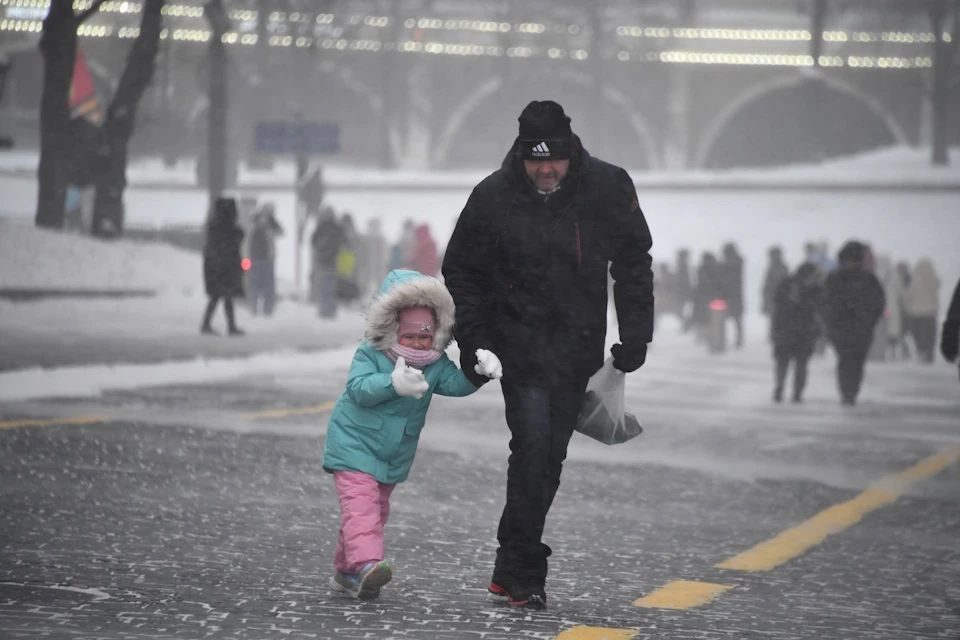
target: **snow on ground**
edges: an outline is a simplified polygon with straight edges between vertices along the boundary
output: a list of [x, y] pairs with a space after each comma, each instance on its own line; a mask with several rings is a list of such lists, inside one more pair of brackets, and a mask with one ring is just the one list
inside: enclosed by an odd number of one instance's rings
[[167, 245], [132, 241], [108, 242], [74, 234], [38, 229], [30, 225], [0, 219], [0, 288], [92, 289], [103, 290], [153, 290], [186, 293], [202, 290], [202, 268], [200, 255]]
[[355, 347], [347, 347], [318, 353], [280, 354], [276, 353], [259, 354], [248, 358], [210, 359], [199, 358], [194, 360], [140, 365], [98, 365], [26, 370], [0, 373], [0, 401], [7, 402], [52, 397], [95, 397], [107, 391], [126, 390], [170, 384], [196, 384], [230, 380], [251, 375], [294, 374], [342, 368], [350, 364]]
[[[644, 368], [626, 377], [626, 406], [644, 423], [645, 433], [629, 443], [611, 448], [577, 434], [570, 449], [570, 460], [636, 465], [653, 463], [746, 480], [761, 478], [803, 478], [840, 487], [863, 487], [877, 471], [855, 463], [829, 467], [795, 454], [798, 446], [836, 436], [844, 446], [873, 449], [927, 442], [932, 446], [960, 442], [955, 416], [958, 406], [956, 368], [939, 361], [933, 367], [910, 363], [869, 363], [861, 403], [854, 411], [840, 406], [834, 380], [834, 356], [813, 360], [805, 404], [774, 406], [770, 401], [772, 370], [769, 349], [760, 332], [754, 332], [743, 351], [712, 356], [679, 331], [678, 323], [666, 321], [659, 330]], [[325, 433], [326, 415], [315, 414], [254, 421], [216, 402], [211, 409], [160, 407], [133, 402], [79, 403], [111, 391], [148, 390], [151, 386], [218, 383], [234, 380], [261, 389], [276, 389], [278, 394], [314, 392], [316, 404], [332, 401], [341, 393], [354, 348], [350, 345], [318, 354], [263, 354], [241, 359], [210, 359], [148, 365], [88, 366], [0, 373], [0, 402], [18, 402], [57, 397], [57, 404], [25, 402], [16, 409], [30, 415], [49, 416], [53, 406], [68, 415], [98, 416], [108, 419], [144, 419], [161, 424], [188, 424], [208, 429], [318, 437]], [[504, 455], [510, 435], [504, 421], [499, 383], [492, 382], [468, 398], [435, 398], [421, 443], [424, 448], [450, 452], [472, 459], [479, 455]], [[725, 447], [739, 439], [751, 443], [745, 450], [760, 449], [765, 455], [751, 457], [734, 447], [717, 454], [718, 441]]]

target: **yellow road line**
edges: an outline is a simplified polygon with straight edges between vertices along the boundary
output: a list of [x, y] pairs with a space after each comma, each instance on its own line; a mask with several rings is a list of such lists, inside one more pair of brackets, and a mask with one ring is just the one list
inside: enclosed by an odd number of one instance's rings
[[263, 419], [278, 418], [290, 416], [320, 414], [330, 412], [336, 404], [335, 400], [318, 405], [288, 409], [282, 409], [270, 410], [246, 414], [245, 417], [252, 420]]
[[633, 640], [639, 631], [628, 629], [618, 629], [581, 626], [577, 626], [559, 634], [554, 640]]
[[107, 418], [97, 417], [74, 417], [72, 418], [44, 419], [27, 419], [7, 421], [0, 421], [0, 430], [26, 427], [64, 425], [77, 425], [94, 424], [107, 422]]
[[722, 594], [734, 588], [734, 586], [692, 581], [677, 580], [669, 583], [647, 595], [634, 601], [633, 605], [639, 607], [673, 609], [686, 609], [701, 606], [711, 601]]
[[843, 531], [858, 522], [868, 513], [893, 502], [912, 485], [936, 475], [960, 459], [960, 446], [952, 446], [943, 450], [901, 473], [883, 478], [861, 494], [850, 500], [830, 507], [797, 526], [781, 533], [728, 560], [716, 565], [716, 568], [746, 571], [765, 571], [770, 570], [802, 554], [812, 547], [822, 542], [829, 536]]

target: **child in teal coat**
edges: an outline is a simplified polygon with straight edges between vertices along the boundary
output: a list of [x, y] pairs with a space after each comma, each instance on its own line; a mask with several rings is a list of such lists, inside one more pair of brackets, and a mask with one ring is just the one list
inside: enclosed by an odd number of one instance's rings
[[[396, 484], [407, 479], [433, 394], [458, 397], [474, 393], [477, 389], [444, 353], [453, 336], [454, 302], [442, 282], [414, 271], [393, 270], [389, 273], [370, 307], [363, 344], [355, 351], [346, 386], [330, 417], [324, 448], [323, 469], [333, 474], [341, 511], [341, 523], [334, 565], [336, 572], [330, 583], [334, 590], [368, 600], [379, 595], [380, 588], [392, 578], [392, 570], [384, 558], [383, 528], [389, 513], [389, 498]], [[479, 349], [476, 373], [498, 379], [503, 373], [496, 355]]]

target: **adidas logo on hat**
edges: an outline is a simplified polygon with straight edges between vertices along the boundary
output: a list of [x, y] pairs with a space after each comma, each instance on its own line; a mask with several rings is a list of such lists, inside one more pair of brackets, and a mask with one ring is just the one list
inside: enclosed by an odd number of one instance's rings
[[550, 157], [550, 151], [545, 142], [541, 142], [531, 149], [531, 155], [535, 157]]

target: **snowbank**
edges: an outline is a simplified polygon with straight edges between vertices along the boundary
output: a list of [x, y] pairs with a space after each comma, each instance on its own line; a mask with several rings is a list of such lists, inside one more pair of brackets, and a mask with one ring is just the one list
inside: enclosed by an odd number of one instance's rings
[[[654, 235], [654, 260], [671, 262], [679, 247], [691, 248], [696, 261], [702, 251], [717, 251], [725, 241], [735, 240], [746, 258], [747, 307], [757, 312], [768, 247], [781, 244], [792, 267], [802, 259], [802, 244], [808, 240], [827, 241], [834, 252], [850, 237], [869, 241], [878, 253], [913, 263], [922, 257], [932, 258], [945, 284], [940, 294], [945, 304], [960, 273], [960, 254], [956, 250], [956, 238], [960, 236], [960, 189], [927, 191], [921, 189], [887, 190], [870, 187], [888, 180], [915, 185], [940, 183], [960, 186], [960, 148], [952, 151], [953, 166], [937, 169], [929, 167], [927, 149], [893, 148], [813, 166], [797, 166], [763, 170], [704, 173], [636, 173], [640, 202]], [[396, 241], [405, 218], [429, 224], [439, 247], [444, 247], [472, 188], [485, 172], [387, 172], [330, 165], [325, 168], [329, 203], [340, 212], [350, 212], [361, 231], [374, 219], [379, 219], [388, 242]], [[208, 194], [192, 185], [192, 167], [183, 162], [168, 171], [157, 159], [134, 162], [125, 199], [128, 224], [141, 226], [202, 225], [205, 215]], [[283, 281], [295, 282], [295, 200], [292, 185], [292, 165], [278, 162], [272, 172], [241, 171], [240, 181], [249, 185], [243, 192], [275, 204], [279, 221], [288, 233], [278, 240], [277, 274]], [[0, 215], [32, 221], [36, 198], [35, 157], [23, 152], [0, 154]], [[191, 256], [183, 272], [166, 273], [162, 279], [170, 288], [201, 286], [199, 258]], [[68, 270], [61, 266], [40, 266], [41, 274], [55, 268], [60, 277], [78, 278], [96, 266]], [[859, 189], [839, 191], [829, 185], [851, 185], [859, 181]], [[744, 188], [743, 184], [752, 180], [754, 186], [765, 179], [767, 189]], [[13, 278], [7, 262], [0, 277]], [[18, 241], [3, 237], [1, 249]], [[120, 272], [139, 270], [142, 265], [130, 265]], [[302, 265], [301, 282], [307, 281], [306, 267]], [[809, 189], [810, 184], [821, 184], [823, 190]], [[309, 262], [304, 248], [301, 265]], [[153, 254], [143, 251], [143, 263]], [[92, 240], [89, 247], [106, 247]]]
[[[835, 186], [841, 184], [865, 186], [887, 184], [892, 185], [960, 186], [960, 147], [950, 150], [951, 165], [944, 167], [931, 167], [929, 148], [897, 146], [885, 148], [853, 156], [832, 159], [819, 164], [794, 165], [760, 169], [736, 169], [720, 171], [630, 171], [638, 185], [647, 187], [722, 186], [780, 184]], [[492, 166], [487, 169], [448, 171], [387, 170], [338, 164], [334, 160], [324, 164], [324, 180], [330, 190], [364, 188], [409, 188], [470, 189], [497, 167]], [[131, 161], [128, 170], [128, 180], [131, 187], [191, 188], [196, 184], [195, 160], [185, 158], [168, 167], [158, 158], [141, 158]], [[252, 169], [242, 162], [238, 170], [238, 182], [241, 188], [290, 189], [295, 181], [295, 166], [292, 160], [278, 159], [269, 170]], [[38, 161], [36, 153], [28, 151], [0, 152], [0, 172], [9, 176], [34, 177]], [[598, 156], [603, 157], [602, 150], [597, 150]]]
[[126, 240], [106, 242], [79, 235], [38, 229], [29, 224], [0, 220], [0, 284], [2, 288], [171, 291], [190, 293], [203, 288], [201, 257], [197, 254], [162, 244], [143, 243]]

